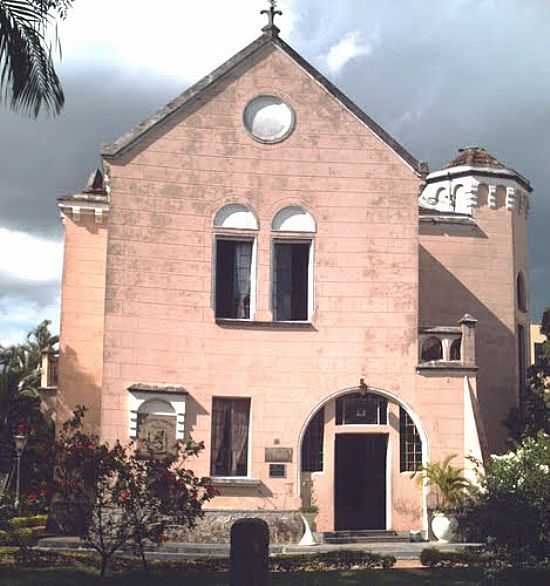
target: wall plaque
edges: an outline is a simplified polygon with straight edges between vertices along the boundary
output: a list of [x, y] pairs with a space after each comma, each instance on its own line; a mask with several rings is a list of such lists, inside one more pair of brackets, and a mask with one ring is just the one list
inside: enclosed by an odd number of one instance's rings
[[269, 448], [265, 448], [265, 462], [270, 463], [292, 463], [292, 458], [293, 452], [292, 448], [276, 447], [271, 447]]

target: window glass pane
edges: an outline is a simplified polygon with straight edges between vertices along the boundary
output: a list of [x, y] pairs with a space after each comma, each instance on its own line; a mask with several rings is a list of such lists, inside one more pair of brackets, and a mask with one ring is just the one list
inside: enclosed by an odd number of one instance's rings
[[308, 317], [308, 279], [310, 242], [305, 243], [278, 243], [274, 244], [273, 301], [273, 312], [275, 321], [306, 321]]
[[450, 350], [450, 359], [454, 361], [455, 360], [461, 360], [461, 341], [460, 339], [456, 339], [452, 342]]
[[422, 346], [422, 350], [421, 359], [424, 361], [440, 360], [443, 358], [443, 354], [442, 343], [437, 337], [433, 336], [424, 341]]
[[407, 412], [402, 408], [400, 408], [400, 472], [413, 472], [419, 470], [422, 465], [422, 445], [421, 440], [415, 425]]
[[387, 400], [377, 395], [369, 394], [363, 396], [358, 393], [353, 393], [337, 399], [336, 404], [336, 424], [378, 424], [383, 425], [387, 424]]
[[230, 399], [214, 398], [212, 409], [211, 473], [212, 476], [247, 476], [247, 471], [249, 426], [250, 399]]
[[222, 240], [218, 238], [216, 248], [216, 317], [250, 319], [251, 266], [252, 260], [252, 241]]
[[317, 471], [322, 471], [323, 467], [323, 452], [324, 430], [324, 408], [321, 408], [310, 422], [306, 431], [302, 444], [302, 471], [312, 472]]

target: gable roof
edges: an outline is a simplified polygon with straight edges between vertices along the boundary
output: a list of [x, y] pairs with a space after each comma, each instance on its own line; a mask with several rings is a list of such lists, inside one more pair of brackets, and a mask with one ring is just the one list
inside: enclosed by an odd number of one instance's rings
[[102, 147], [101, 154], [107, 159], [117, 157], [128, 150], [151, 130], [168, 119], [184, 106], [190, 104], [205, 90], [217, 82], [239, 65], [268, 45], [272, 44], [284, 52], [309, 74], [348, 110], [354, 115], [389, 147], [419, 175], [424, 175], [428, 173], [428, 167], [426, 163], [420, 162], [404, 147], [390, 135], [349, 98], [314, 67], [279, 37], [275, 28], [268, 30], [254, 41], [220, 66], [181, 94], [146, 120], [142, 122], [112, 143]]

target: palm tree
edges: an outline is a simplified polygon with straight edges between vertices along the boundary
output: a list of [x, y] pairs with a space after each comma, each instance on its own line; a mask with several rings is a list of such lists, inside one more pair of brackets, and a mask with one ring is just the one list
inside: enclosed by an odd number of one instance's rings
[[[13, 110], [22, 111], [37, 117], [42, 109], [58, 115], [64, 104], [64, 95], [59, 78], [54, 67], [52, 52], [53, 47], [47, 36], [49, 26], [53, 24], [56, 18], [64, 18], [73, 0], [0, 0], [0, 101], [10, 106]], [[60, 50], [59, 40], [56, 33], [54, 45]]]
[[418, 472], [413, 473], [412, 478], [418, 474], [418, 480], [421, 485], [425, 482], [430, 486], [434, 488], [437, 501], [437, 508], [454, 507], [463, 502], [468, 492], [472, 487], [472, 483], [463, 476], [463, 469], [455, 467], [450, 464], [451, 460], [455, 458], [455, 455], [451, 455], [446, 458], [441, 463], [437, 462], [423, 465]]

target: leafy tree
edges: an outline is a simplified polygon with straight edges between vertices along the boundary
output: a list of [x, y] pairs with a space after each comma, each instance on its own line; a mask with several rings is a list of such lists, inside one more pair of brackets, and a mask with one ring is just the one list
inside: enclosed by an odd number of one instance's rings
[[39, 486], [51, 475], [51, 451], [47, 448], [53, 437], [52, 424], [43, 417], [41, 409], [40, 387], [42, 352], [46, 351], [55, 355], [58, 351], [58, 336], [53, 336], [49, 330], [50, 322], [45, 320], [29, 333], [24, 343], [8, 347], [0, 347], [0, 473], [7, 473], [12, 466], [14, 449], [13, 444], [13, 437], [18, 427], [23, 426], [30, 437], [25, 453], [25, 465], [23, 469], [23, 487], [33, 484], [38, 492], [43, 488]]
[[53, 48], [61, 52], [56, 28], [55, 42], [51, 43], [48, 38], [48, 31], [58, 18], [64, 18], [73, 0], [0, 0], [0, 99], [14, 110], [26, 112], [36, 117], [42, 109], [58, 115], [64, 104], [64, 95], [60, 81], [55, 69], [53, 59]]
[[505, 423], [509, 430], [511, 438], [515, 443], [523, 438], [528, 437], [535, 438], [542, 432], [550, 435], [550, 307], [544, 311], [541, 327], [541, 332], [546, 338], [542, 350], [542, 359], [540, 363], [532, 365], [528, 372], [528, 383], [521, 412], [516, 408], [512, 409]]
[[[56, 447], [57, 457], [55, 479], [57, 504], [53, 507], [60, 527], [71, 532], [76, 529], [81, 536], [101, 556], [101, 574], [105, 576], [111, 558], [124, 547], [130, 547], [139, 555], [147, 571], [145, 551], [147, 543], [161, 543], [167, 525], [178, 524], [191, 528], [202, 515], [202, 505], [215, 495], [208, 478], [200, 478], [184, 465], [188, 458], [197, 455], [205, 446], [201, 443], [177, 441], [174, 452], [159, 457], [151, 451], [137, 452], [134, 445], [123, 446], [118, 442], [112, 447], [99, 441], [99, 437], [81, 430], [85, 409], [78, 407], [72, 419], [63, 425]], [[64, 509], [65, 519], [58, 513]], [[78, 526], [74, 526], [75, 518]]]

